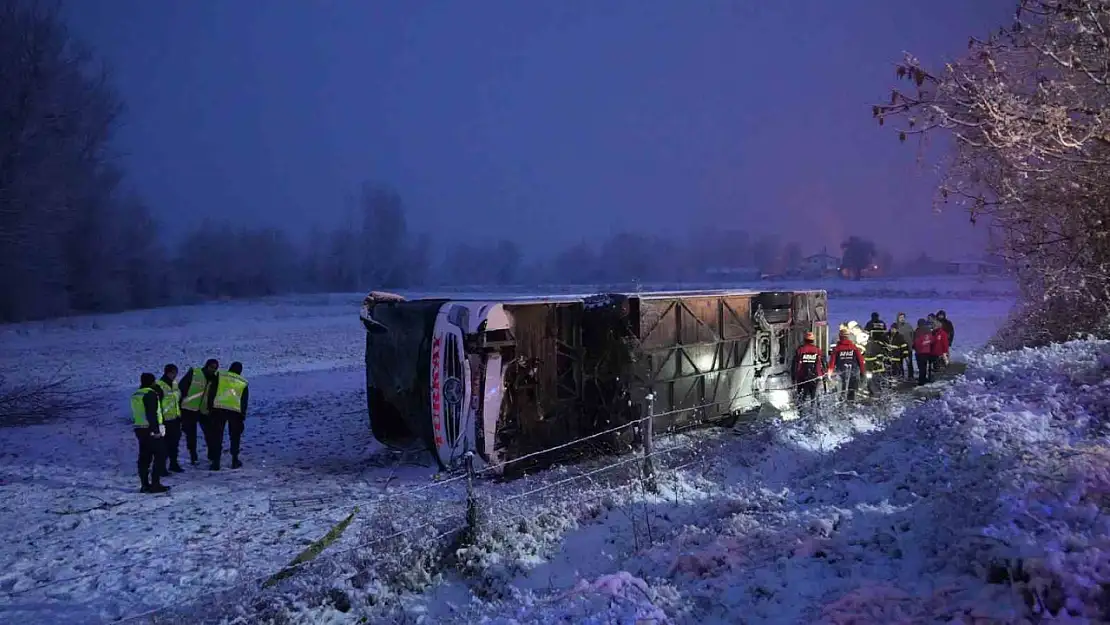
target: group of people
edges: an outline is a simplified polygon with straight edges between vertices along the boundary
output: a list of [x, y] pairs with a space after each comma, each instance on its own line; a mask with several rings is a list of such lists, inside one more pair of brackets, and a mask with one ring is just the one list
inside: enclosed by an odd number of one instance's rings
[[243, 467], [239, 455], [248, 403], [248, 382], [242, 375], [243, 365], [234, 361], [226, 371], [220, 371], [217, 359], [208, 359], [203, 367], [191, 367], [177, 383], [178, 367], [172, 363], [165, 365], [161, 379], [148, 372], [141, 373], [139, 388], [132, 394], [130, 403], [134, 430], [138, 443], [138, 470], [142, 493], [165, 493], [170, 487], [161, 483], [162, 478], [184, 471], [179, 462], [179, 449], [182, 432], [185, 437], [191, 465], [198, 464], [197, 441], [197, 425], [202, 429], [210, 471], [220, 471], [225, 425], [230, 438], [231, 469]]
[[917, 383], [923, 385], [932, 382], [934, 373], [947, 366], [954, 335], [954, 326], [943, 309], [917, 320], [916, 328], [910, 325], [904, 312], [898, 313], [895, 323], [888, 326], [877, 312], [872, 313], [871, 318], [862, 330], [868, 337], [862, 350], [848, 327], [840, 329], [838, 340], [829, 352], [827, 364], [825, 355], [817, 345], [813, 331], [805, 333], [803, 343], [795, 354], [793, 374], [800, 401], [816, 399], [819, 385], [825, 384], [826, 377], [838, 377], [840, 391], [847, 400], [854, 400], [862, 380], [867, 380], [868, 391], [873, 395], [879, 394], [882, 377], [914, 380], [916, 361]]

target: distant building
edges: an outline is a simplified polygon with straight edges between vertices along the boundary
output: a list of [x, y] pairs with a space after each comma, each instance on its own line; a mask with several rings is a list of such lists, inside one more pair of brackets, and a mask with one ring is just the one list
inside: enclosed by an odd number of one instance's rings
[[966, 275], [997, 276], [1006, 275], [1007, 269], [1003, 264], [976, 259], [963, 259], [949, 262], [947, 266], [947, 272], [951, 274]]
[[808, 277], [828, 277], [838, 275], [840, 270], [840, 258], [822, 252], [803, 258], [798, 268], [798, 272], [802, 275]]

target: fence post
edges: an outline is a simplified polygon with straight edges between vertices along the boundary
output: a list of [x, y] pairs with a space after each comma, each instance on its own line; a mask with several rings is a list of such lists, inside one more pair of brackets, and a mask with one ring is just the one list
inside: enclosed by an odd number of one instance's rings
[[466, 528], [464, 544], [473, 544], [479, 535], [480, 515], [479, 504], [477, 494], [474, 487], [474, 481], [473, 452], [469, 451], [464, 455], [467, 478], [466, 521]]
[[640, 429], [642, 437], [643, 461], [643, 472], [646, 486], [652, 493], [657, 493], [658, 489], [655, 475], [653, 449], [653, 430], [654, 404], [655, 396], [653, 391], [646, 396], [647, 414], [642, 423]]

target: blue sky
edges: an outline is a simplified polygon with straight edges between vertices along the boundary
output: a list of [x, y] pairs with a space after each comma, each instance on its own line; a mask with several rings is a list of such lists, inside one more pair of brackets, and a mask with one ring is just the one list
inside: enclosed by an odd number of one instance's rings
[[305, 0], [70, 0], [72, 25], [110, 65], [129, 110], [119, 139], [133, 183], [172, 229], [208, 215], [302, 230], [314, 223], [335, 223], [363, 179], [390, 183], [405, 197], [413, 229], [430, 231], [442, 245], [461, 237], [509, 237], [539, 254], [576, 240], [628, 229], [667, 235], [707, 225], [781, 234], [816, 251], [851, 234], [868, 235], [900, 255], [962, 253], [984, 240], [962, 215], [934, 215], [931, 210], [932, 163], [870, 119], [870, 104], [887, 99], [903, 50], [940, 64], [966, 50], [967, 37], [1008, 22], [1014, 0], [786, 0], [779, 2], [696, 0], [435, 1]]

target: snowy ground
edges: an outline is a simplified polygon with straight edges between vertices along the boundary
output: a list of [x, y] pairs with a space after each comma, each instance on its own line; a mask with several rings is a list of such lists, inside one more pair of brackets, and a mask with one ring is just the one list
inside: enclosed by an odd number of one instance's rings
[[[359, 505], [360, 511], [342, 538], [325, 553], [356, 607], [325, 617], [352, 623], [361, 612], [373, 620], [394, 609], [459, 622], [518, 613], [524, 621], [547, 622], [577, 605], [567, 618], [582, 623], [591, 607], [607, 605], [604, 592], [632, 593], [618, 607], [651, 596], [667, 620], [724, 618], [720, 609], [752, 610], [750, 621], [784, 622], [760, 613], [759, 601], [703, 607], [714, 585], [753, 575], [749, 595], [791, 593], [780, 585], [795, 578], [818, 585], [828, 582], [810, 563], [797, 570], [760, 550], [687, 580], [681, 566], [668, 573], [680, 552], [726, 548], [708, 539], [726, 535], [738, 545], [787, 540], [812, 517], [859, 503], [829, 499], [835, 492], [865, 490], [839, 478], [826, 485], [798, 466], [852, 466], [866, 484], [876, 476], [859, 451], [821, 454], [785, 439], [786, 430], [751, 440], [697, 436], [696, 453], [723, 446], [730, 463], [708, 462], [686, 471], [666, 471], [665, 496], [651, 497], [609, 483], [625, 484], [627, 465], [525, 497], [522, 493], [588, 469], [582, 467], [506, 484], [483, 483], [480, 489], [500, 515], [519, 514], [521, 531], [487, 535], [456, 564], [469, 581], [432, 579], [418, 562], [411, 564], [409, 585], [416, 593], [386, 603], [396, 592], [357, 578], [354, 562], [396, 547], [379, 542], [394, 531], [451, 516], [423, 532], [438, 534], [461, 521], [463, 483], [435, 481], [432, 467], [400, 461], [384, 453], [369, 436], [364, 409], [362, 358], [364, 336], [357, 318], [358, 294], [214, 304], [0, 327], [0, 373], [17, 382], [49, 378], [60, 371], [82, 387], [95, 386], [84, 415], [43, 424], [0, 429], [0, 621], [28, 623], [108, 621], [228, 590], [241, 594], [279, 569]], [[126, 393], [143, 370], [158, 372], [163, 363], [198, 364], [208, 357], [242, 361], [255, 392], [244, 441], [244, 468], [237, 471], [189, 471], [166, 481], [175, 487], [168, 497], [139, 497], [134, 472], [134, 443], [124, 410]], [[890, 322], [899, 310], [914, 319], [943, 307], [956, 324], [956, 352], [981, 345], [996, 329], [1012, 303], [1002, 286], [993, 291], [967, 280], [967, 294], [916, 300], [922, 289], [883, 288], [882, 299], [862, 289], [832, 299], [832, 320], [865, 319], [875, 310]], [[808, 487], [824, 508], [789, 499]], [[789, 604], [799, 619], [823, 596]], [[814, 448], [829, 433], [789, 434]], [[697, 459], [693, 449], [678, 449], [660, 462]], [[580, 577], [591, 581], [624, 571], [593, 589], [576, 589]], [[326, 618], [308, 603], [298, 612], [306, 618]], [[873, 429], [877, 417], [847, 419]], [[476, 582], [484, 600], [467, 599]], [[760, 512], [742, 512], [740, 506], [761, 505]], [[769, 514], [775, 523], [759, 524]]]

